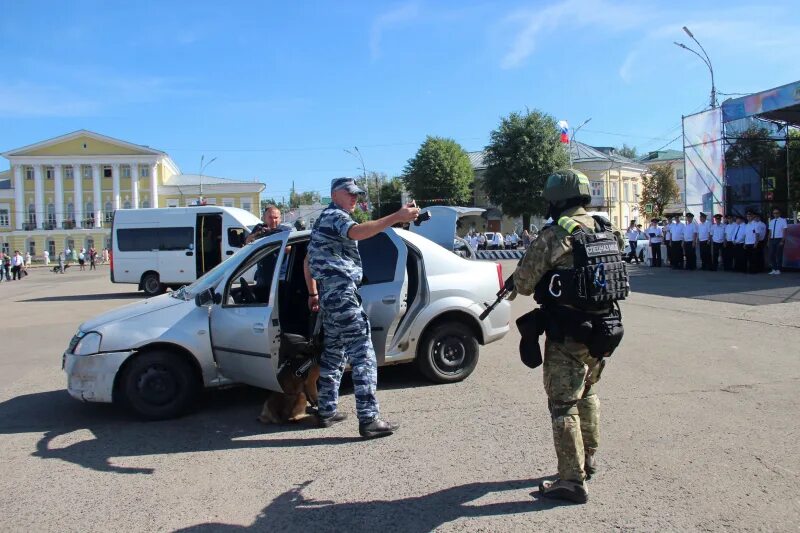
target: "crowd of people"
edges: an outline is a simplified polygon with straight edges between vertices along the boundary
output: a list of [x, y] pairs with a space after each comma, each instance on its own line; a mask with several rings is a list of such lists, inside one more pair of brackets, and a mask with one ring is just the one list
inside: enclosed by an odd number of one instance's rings
[[[629, 259], [638, 263], [643, 257], [643, 251], [638, 248], [639, 241], [645, 240], [649, 241], [651, 267], [661, 267], [665, 258], [672, 269], [696, 270], [699, 255], [701, 270], [712, 271], [723, 270], [755, 274], [765, 272], [769, 266], [769, 275], [780, 275], [787, 224], [787, 220], [781, 216], [780, 210], [775, 208], [768, 222], [764, 222], [760, 213], [750, 209], [744, 215], [716, 214], [710, 219], [706, 213], [699, 213], [699, 221], [695, 221], [693, 213], [689, 212], [684, 217], [676, 216], [668, 222], [653, 218], [647, 228], [643, 230], [641, 225], [632, 223], [625, 234], [630, 246]], [[662, 247], [666, 247], [666, 253], [662, 254]]]
[[[53, 272], [63, 273], [73, 264], [77, 264], [80, 270], [90, 270], [95, 270], [98, 263], [109, 263], [109, 252], [107, 248], [99, 252], [91, 246], [88, 250], [84, 248], [72, 250], [68, 248], [58, 253], [56, 259], [56, 264], [53, 268]], [[0, 281], [10, 281], [19, 280], [28, 275], [28, 269], [32, 264], [32, 256], [28, 251], [23, 255], [19, 250], [15, 250], [13, 254], [0, 253]], [[46, 249], [42, 255], [43, 264], [48, 267], [51, 262], [50, 252]]]
[[521, 248], [526, 249], [535, 237], [535, 234], [532, 235], [526, 228], [520, 236], [515, 232], [508, 233], [504, 236], [501, 232], [496, 232], [480, 233], [473, 231], [466, 235], [464, 238], [470, 245], [473, 250], [502, 249], [516, 249]]

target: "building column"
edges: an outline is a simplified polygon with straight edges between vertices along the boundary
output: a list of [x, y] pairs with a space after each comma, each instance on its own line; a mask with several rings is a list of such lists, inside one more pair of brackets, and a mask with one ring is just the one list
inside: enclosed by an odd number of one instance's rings
[[81, 170], [81, 165], [77, 164], [72, 164], [73, 174], [74, 197], [73, 204], [73, 213], [75, 218], [76, 228], [83, 228], [84, 211], [82, 182], [83, 178]]
[[158, 168], [158, 163], [153, 163], [150, 169], [150, 178], [151, 200], [153, 208], [158, 208], [158, 178], [157, 174]]
[[64, 210], [64, 200], [63, 179], [62, 166], [57, 164], [58, 165], [54, 165], [54, 187], [55, 197], [54, 201], [55, 207], [55, 214], [56, 228], [60, 230], [63, 226], [65, 208]]
[[139, 191], [138, 187], [139, 183], [139, 168], [138, 163], [130, 163], [131, 190], [132, 206], [133, 209], [139, 209]]
[[121, 208], [120, 193], [120, 167], [119, 163], [112, 163], [112, 205], [114, 210], [117, 210]]
[[93, 185], [93, 199], [95, 219], [95, 228], [99, 228], [103, 227], [103, 212], [102, 191], [101, 184], [102, 186], [101, 168], [101, 164], [91, 164], [92, 171]]
[[35, 206], [36, 225], [36, 229], [43, 229], [46, 217], [46, 213], [44, 203], [44, 178], [42, 172], [43, 168], [41, 164], [35, 164], [34, 169]]
[[14, 226], [16, 230], [22, 230], [25, 217], [24, 186], [23, 165], [14, 165], [14, 189], [15, 207], [13, 215], [14, 215]]

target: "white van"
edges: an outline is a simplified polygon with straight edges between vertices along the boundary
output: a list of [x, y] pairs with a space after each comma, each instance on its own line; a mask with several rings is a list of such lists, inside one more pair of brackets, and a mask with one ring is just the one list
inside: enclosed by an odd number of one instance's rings
[[261, 220], [248, 211], [237, 208], [210, 206], [197, 206], [182, 208], [160, 208], [117, 210], [114, 215], [111, 233], [112, 246], [110, 276], [113, 283], [135, 283], [148, 295], [156, 295], [171, 287], [177, 287], [192, 282], [217, 265], [244, 245], [245, 238]]

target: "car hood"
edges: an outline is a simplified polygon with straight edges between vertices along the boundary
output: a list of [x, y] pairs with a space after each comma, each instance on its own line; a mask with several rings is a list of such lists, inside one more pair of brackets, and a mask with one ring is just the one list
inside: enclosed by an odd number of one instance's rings
[[144, 314], [153, 313], [167, 308], [189, 303], [194, 308], [193, 301], [188, 302], [184, 300], [170, 296], [169, 294], [164, 294], [159, 296], [134, 303], [103, 313], [81, 324], [80, 331], [93, 331], [104, 325], [114, 322], [128, 320]]

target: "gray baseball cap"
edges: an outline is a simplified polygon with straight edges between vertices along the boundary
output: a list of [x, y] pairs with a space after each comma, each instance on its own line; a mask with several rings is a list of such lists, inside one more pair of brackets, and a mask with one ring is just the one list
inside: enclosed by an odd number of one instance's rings
[[344, 189], [345, 190], [352, 194], [365, 194], [365, 191], [357, 186], [354, 179], [350, 177], [340, 177], [332, 180], [331, 185], [331, 194], [338, 190]]

